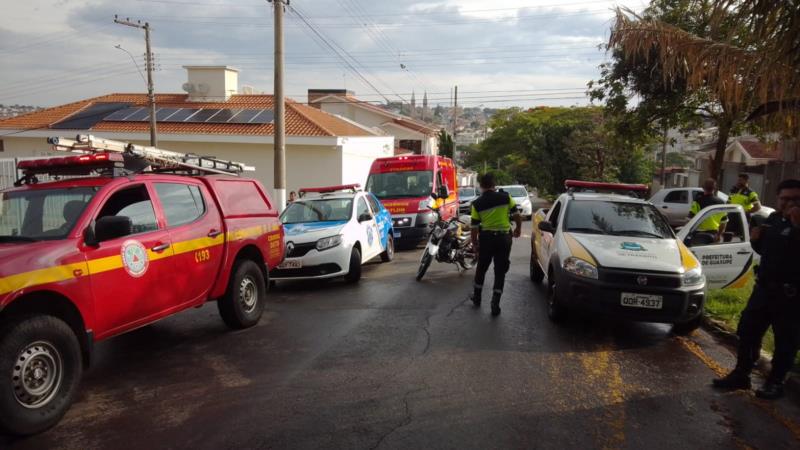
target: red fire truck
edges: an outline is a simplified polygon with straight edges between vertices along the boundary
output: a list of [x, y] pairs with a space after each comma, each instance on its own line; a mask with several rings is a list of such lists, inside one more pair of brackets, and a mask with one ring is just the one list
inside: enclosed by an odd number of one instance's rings
[[[84, 367], [89, 365], [93, 343], [143, 326], [183, 310], [215, 299], [224, 323], [235, 329], [251, 327], [259, 321], [265, 306], [269, 270], [277, 266], [284, 257], [284, 232], [274, 205], [259, 182], [239, 176], [247, 167], [239, 163], [172, 152], [79, 135], [77, 140], [49, 138], [55, 149], [73, 152], [72, 156], [21, 161], [17, 167], [25, 174], [13, 188], [0, 192], [0, 430], [16, 434], [33, 434], [57, 423], [73, 401]], [[59, 181], [37, 182], [43, 176], [65, 177]]]
[[375, 159], [372, 165], [367, 183], [367, 190], [375, 195], [392, 214], [394, 239], [397, 244], [414, 245], [426, 240], [436, 216], [429, 206], [430, 194], [435, 193], [446, 200], [440, 210], [444, 221], [458, 215], [458, 192], [456, 168], [452, 160], [446, 157], [423, 155], [409, 155]]

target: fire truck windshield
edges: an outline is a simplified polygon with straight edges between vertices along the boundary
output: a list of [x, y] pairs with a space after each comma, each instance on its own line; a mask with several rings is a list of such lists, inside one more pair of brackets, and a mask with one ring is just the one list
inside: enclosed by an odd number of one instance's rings
[[0, 242], [20, 242], [42, 240], [53, 240], [65, 238], [71, 230], [96, 192], [96, 188], [88, 187], [25, 190], [0, 193]]
[[380, 199], [422, 197], [430, 195], [433, 189], [433, 180], [432, 171], [402, 171], [400, 172], [374, 173], [370, 175], [367, 184], [366, 189]]

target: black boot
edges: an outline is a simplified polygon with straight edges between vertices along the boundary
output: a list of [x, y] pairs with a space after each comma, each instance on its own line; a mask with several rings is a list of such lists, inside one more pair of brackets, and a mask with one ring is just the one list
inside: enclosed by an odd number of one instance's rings
[[470, 297], [470, 299], [473, 304], [476, 308], [480, 307], [481, 303], [481, 290], [476, 288]]
[[735, 369], [724, 377], [712, 380], [712, 385], [716, 388], [724, 390], [730, 390], [751, 389], [751, 380], [749, 374]]
[[491, 312], [492, 316], [497, 316], [500, 314], [501, 310], [499, 306], [500, 298], [500, 294], [496, 293], [494, 293], [492, 298], [491, 305]]
[[772, 400], [778, 399], [784, 395], [783, 383], [774, 381], [768, 379], [761, 388], [756, 390], [756, 396], [763, 399]]

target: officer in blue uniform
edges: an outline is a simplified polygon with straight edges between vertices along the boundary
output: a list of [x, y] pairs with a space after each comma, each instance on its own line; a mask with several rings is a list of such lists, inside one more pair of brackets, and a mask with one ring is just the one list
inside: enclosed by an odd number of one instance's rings
[[728, 390], [751, 388], [750, 374], [759, 356], [762, 339], [768, 328], [772, 326], [775, 338], [775, 350], [772, 361], [772, 368], [764, 385], [755, 392], [757, 396], [767, 399], [777, 399], [783, 395], [783, 382], [791, 368], [800, 344], [800, 265], [797, 260], [800, 255], [800, 180], [788, 179], [778, 184], [778, 209], [761, 226], [754, 228], [751, 238], [753, 249], [761, 255], [761, 259], [756, 285], [741, 318], [737, 332], [740, 340], [737, 355], [737, 363], [735, 369], [725, 377], [712, 380], [716, 388]]

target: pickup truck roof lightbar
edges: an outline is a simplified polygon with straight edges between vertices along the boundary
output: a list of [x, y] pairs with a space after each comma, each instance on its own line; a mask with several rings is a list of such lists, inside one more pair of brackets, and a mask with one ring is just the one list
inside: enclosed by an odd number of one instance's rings
[[355, 192], [360, 191], [360, 184], [356, 183], [355, 184], [351, 184], [331, 186], [321, 187], [303, 188], [299, 189], [298, 193], [302, 198], [305, 194], [310, 193], [322, 194], [338, 192], [342, 191], [347, 192]]
[[149, 166], [154, 171], [183, 171], [231, 175], [239, 175], [245, 171], [255, 171], [254, 167], [238, 162], [221, 159], [209, 156], [202, 156], [194, 154], [177, 152], [146, 146], [100, 138], [90, 135], [78, 135], [75, 140], [59, 137], [48, 137], [48, 143], [52, 145], [55, 150], [88, 154], [95, 154], [100, 152], [121, 154], [124, 158], [127, 165], [138, 165], [137, 169], [141, 170]]
[[642, 184], [630, 184], [620, 183], [598, 182], [574, 180], [565, 180], [565, 187], [568, 193], [583, 192], [607, 192], [614, 193], [642, 198], [646, 196], [649, 191], [649, 186]]

